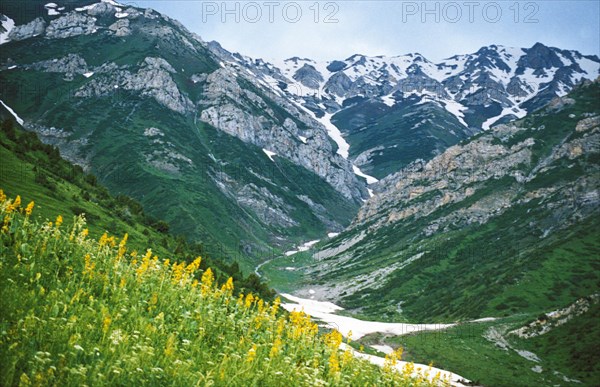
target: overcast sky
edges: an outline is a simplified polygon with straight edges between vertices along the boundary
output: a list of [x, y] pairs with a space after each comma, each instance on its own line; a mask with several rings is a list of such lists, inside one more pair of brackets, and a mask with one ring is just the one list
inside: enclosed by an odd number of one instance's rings
[[267, 60], [285, 59], [294, 56], [306, 57], [321, 60], [344, 59], [356, 53], [368, 55], [397, 55], [418, 52], [434, 62], [450, 56], [474, 52], [483, 46], [494, 44], [518, 47], [530, 47], [538, 41], [550, 46], [577, 50], [585, 54], [600, 55], [600, 0], [558, 1], [362, 1], [235, 1], [149, 0], [126, 1], [120, 2], [153, 8], [178, 20], [205, 40], [216, 40], [228, 50]]

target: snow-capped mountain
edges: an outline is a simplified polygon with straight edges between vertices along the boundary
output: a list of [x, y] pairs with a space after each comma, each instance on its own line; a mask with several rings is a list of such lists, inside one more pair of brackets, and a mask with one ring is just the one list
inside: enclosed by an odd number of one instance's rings
[[[482, 48], [475, 53], [454, 56], [439, 63], [432, 62], [418, 53], [391, 57], [355, 55], [345, 59], [319, 62], [306, 58], [296, 57], [272, 64], [228, 52], [213, 42], [209, 47], [225, 60], [242, 66], [276, 90], [283, 90], [294, 101], [310, 111], [328, 127], [333, 121], [344, 137], [335, 139], [340, 149], [338, 153], [351, 158], [357, 165], [380, 179], [416, 158], [429, 159], [450, 146], [483, 129], [518, 118], [542, 106], [556, 96], [563, 96], [583, 79], [595, 79], [600, 73], [600, 59], [596, 56], [585, 56], [576, 51], [547, 47], [538, 42], [532, 48], [515, 48], [493, 45]], [[414, 147], [418, 145], [421, 151], [415, 153]], [[412, 138], [416, 129], [419, 133]]]
[[93, 173], [111, 189], [139, 199], [151, 215], [169, 221], [172, 231], [203, 242], [214, 254], [259, 259], [279, 246], [286, 248], [309, 235], [314, 238], [332, 231], [341, 231], [350, 221], [368, 194], [363, 181], [355, 174], [351, 162], [338, 155], [326, 129], [308, 112], [252, 75], [225, 63], [207, 48], [207, 43], [176, 21], [151, 9], [144, 9], [107, 0], [29, 0], [25, 2], [0, 2], [1, 47], [0, 58], [0, 115], [13, 118], [28, 130], [37, 132], [43, 141], [57, 146], [64, 157]]

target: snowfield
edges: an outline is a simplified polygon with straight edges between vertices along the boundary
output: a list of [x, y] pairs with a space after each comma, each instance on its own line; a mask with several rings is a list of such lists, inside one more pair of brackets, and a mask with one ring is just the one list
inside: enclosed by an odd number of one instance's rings
[[15, 119], [19, 124], [19, 125], [23, 126], [24, 122], [24, 120], [19, 117], [13, 109], [12, 109], [1, 100], [0, 99], [0, 104], [2, 104], [6, 110], [7, 110], [12, 114]]
[[[447, 379], [451, 386], [460, 387], [467, 387], [471, 381], [452, 372], [429, 366], [417, 363], [414, 363], [414, 369], [413, 376], [418, 377], [420, 372], [424, 373], [430, 382], [439, 373], [442, 380]], [[364, 359], [375, 365], [383, 366], [385, 359], [380, 357], [359, 352], [353, 349], [343, 342], [339, 347], [342, 350], [350, 349], [354, 357]], [[396, 368], [398, 371], [402, 372], [409, 363], [404, 361], [397, 361]]]
[[328, 327], [337, 329], [343, 336], [347, 337], [351, 331], [352, 338], [359, 339], [366, 335], [373, 333], [381, 333], [395, 335], [404, 335], [416, 332], [423, 331], [442, 330], [453, 326], [456, 324], [418, 324], [396, 323], [390, 323], [360, 320], [352, 317], [338, 315], [334, 313], [344, 309], [330, 302], [319, 301], [311, 299], [306, 299], [287, 294], [280, 295], [293, 303], [282, 303], [282, 307], [289, 311], [295, 310], [299, 311], [302, 310], [311, 316], [322, 321]]

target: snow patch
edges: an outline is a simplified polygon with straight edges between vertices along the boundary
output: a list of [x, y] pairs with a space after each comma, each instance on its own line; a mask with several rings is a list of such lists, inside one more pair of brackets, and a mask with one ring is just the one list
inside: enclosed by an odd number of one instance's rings
[[102, 2], [110, 4], [116, 7], [123, 7], [125, 6], [113, 0], [101, 0]]
[[338, 148], [337, 153], [347, 160], [349, 153], [349, 145], [343, 137], [339, 129], [331, 122], [332, 114], [327, 113], [322, 118], [317, 118], [313, 111], [312, 113], [319, 122], [321, 122], [325, 127], [330, 138], [337, 144]]
[[75, 11], [80, 12], [84, 12], [91, 9], [95, 7], [97, 3], [96, 4], [86, 5], [88, 6], [79, 7], [75, 8]]
[[262, 151], [263, 149], [263, 151], [271, 161], [274, 161], [273, 156], [276, 156], [277, 154], [271, 151], [267, 150], [263, 148]]
[[445, 109], [456, 117], [460, 123], [466, 127], [468, 127], [467, 123], [464, 120], [464, 115], [463, 111], [468, 109], [466, 107], [458, 102], [451, 100], [445, 100], [443, 101], [444, 107]]
[[11, 31], [15, 26], [15, 21], [7, 16], [6, 17], [5, 15], [6, 19], [5, 21], [1, 23], [3, 28], [7, 31], [3, 33], [0, 33], [0, 45], [8, 42], [9, 40], [8, 36]]
[[517, 106], [514, 107], [504, 108], [501, 113], [497, 116], [492, 117], [488, 119], [482, 123], [482, 130], [489, 130], [492, 125], [503, 117], [511, 114], [516, 116], [519, 119], [525, 116], [528, 113], [524, 110]]
[[379, 180], [376, 178], [372, 176], [364, 174], [360, 169], [360, 168], [354, 165], [353, 166], [353, 171], [355, 175], [365, 178], [367, 182], [367, 184], [373, 184], [378, 182]]
[[115, 12], [115, 17], [118, 18], [125, 18], [130, 15], [129, 14], [124, 12], [117, 12], [116, 14]]
[[90, 78], [93, 74], [94, 76], [94, 72], [86, 72], [88, 73], [84, 73], [83, 76], [86, 78]]
[[307, 143], [307, 138], [303, 136], [298, 136], [301, 141], [305, 144]]
[[5, 108], [7, 110], [11, 113], [17, 122], [22, 126], [24, 125], [24, 120], [19, 117], [13, 109], [12, 109], [1, 100], [0, 99], [0, 104], [2, 104]]
[[328, 238], [333, 238], [339, 235], [341, 233], [335, 232], [331, 232], [327, 234]]
[[[457, 374], [441, 369], [435, 367], [431, 367], [423, 364], [414, 363], [414, 370], [411, 376], [417, 378], [423, 374], [429, 381], [433, 381], [433, 380], [439, 372], [441, 380], [447, 379], [450, 385], [456, 387], [465, 387], [471, 384], [469, 380]], [[373, 364], [383, 367], [385, 362], [384, 358], [359, 352], [355, 350], [345, 343], [341, 343], [340, 350], [345, 351], [347, 350], [351, 351], [354, 357], [366, 360]], [[401, 373], [403, 372], [406, 366], [410, 364], [409, 362], [401, 361], [397, 361], [395, 368]]]
[[338, 315], [334, 313], [344, 309], [330, 302], [312, 300], [298, 297], [288, 294], [281, 295], [293, 303], [282, 303], [282, 307], [289, 311], [298, 310], [296, 311], [304, 310], [304, 312], [322, 321], [326, 326], [336, 329], [346, 337], [352, 332], [352, 339], [359, 339], [364, 336], [373, 333], [381, 333], [395, 335], [404, 335], [422, 331], [442, 330], [453, 326], [456, 324], [421, 324], [391, 323], [371, 321], [366, 321], [351, 317]]
[[382, 97], [381, 98], [382, 102], [388, 106], [390, 107], [394, 106], [396, 102], [394, 97], [391, 95], [386, 95]]
[[395, 351], [394, 350], [391, 346], [387, 345], [371, 345], [371, 349], [372, 348], [376, 350], [385, 354], [390, 354]]

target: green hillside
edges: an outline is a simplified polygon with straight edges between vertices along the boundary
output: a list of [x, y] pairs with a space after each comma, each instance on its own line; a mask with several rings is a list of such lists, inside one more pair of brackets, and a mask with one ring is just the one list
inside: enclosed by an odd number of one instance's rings
[[473, 132], [464, 126], [451, 114], [437, 104], [421, 103], [420, 97], [409, 97], [400, 104], [390, 107], [379, 101], [357, 99], [348, 103], [349, 106], [334, 115], [331, 120], [337, 127], [342, 128], [345, 137], [350, 144], [350, 156], [353, 160], [365, 152], [369, 154], [366, 164], [357, 163], [364, 172], [379, 179], [397, 171], [411, 162], [418, 159], [428, 160], [454, 144], [469, 137]]
[[282, 313], [279, 308], [279, 298], [269, 304], [251, 293], [234, 294], [237, 285], [231, 277], [219, 284], [210, 268], [200, 269], [203, 260], [199, 257], [190, 263], [159, 259], [152, 250], [137, 252], [130, 247], [128, 238], [103, 235], [98, 239], [90, 237], [84, 217], [80, 216], [71, 221], [59, 216], [52, 222], [42, 221], [35, 213], [44, 203], [25, 202], [19, 195], [8, 199], [0, 189], [0, 215], [3, 219], [0, 231], [0, 340], [0, 383], [7, 386], [48, 385], [75, 386], [84, 385], [207, 385], [230, 386], [266, 385], [303, 385], [432, 386], [421, 377], [410, 377], [410, 368], [402, 373], [395, 370], [396, 361], [393, 356], [386, 360], [387, 367], [377, 367], [353, 356], [350, 350], [340, 352], [341, 334], [336, 331], [321, 336], [317, 325], [303, 312]]
[[[507, 316], [517, 313], [540, 313], [596, 292], [600, 289], [600, 239], [598, 231], [599, 208], [597, 203], [598, 169], [597, 127], [593, 117], [599, 113], [600, 85], [596, 82], [571, 92], [572, 103], [559, 110], [549, 108], [526, 117], [513, 130], [509, 127], [477, 135], [451, 151], [454, 156], [441, 156], [431, 168], [411, 175], [410, 170], [397, 174], [398, 184], [405, 184], [409, 175], [413, 184], [396, 193], [395, 182], [384, 181], [385, 188], [360, 211], [374, 211], [371, 215], [320, 247], [327, 257], [305, 261], [307, 286], [325, 284], [331, 287], [368, 282], [368, 274], [383, 268], [393, 268], [373, 286], [347, 292], [339, 297], [343, 306], [374, 318], [446, 321], [450, 319], [469, 319], [491, 316]], [[465, 167], [451, 157], [471, 160], [474, 166]], [[369, 235], [357, 241], [348, 249], [343, 246], [359, 235]], [[579, 122], [590, 122], [586, 130], [575, 129]], [[452, 195], [469, 192], [464, 198], [452, 200]], [[476, 152], [498, 152], [498, 156], [487, 156]], [[410, 200], [402, 199], [407, 192], [415, 192]], [[398, 221], [388, 221], [395, 216], [405, 216]]]
[[[224, 254], [237, 259], [247, 272], [258, 262], [305, 238], [318, 238], [333, 227], [338, 229], [348, 224], [360, 204], [345, 197], [314, 172], [280, 157], [270, 160], [260, 147], [242, 141], [201, 121], [207, 90], [206, 78], [221, 67], [205, 45], [178, 23], [157, 13], [128, 20], [132, 34], [117, 37], [107, 31], [116, 18], [105, 16], [97, 18], [98, 32], [54, 40], [38, 37], [3, 44], [0, 54], [0, 99], [26, 120], [27, 130], [38, 132], [44, 142], [58, 146], [65, 158], [93, 173], [113, 193], [127, 195], [139, 201], [149, 215], [166, 220], [173, 231], [192, 242], [202, 242], [212, 254]], [[306, 124], [279, 105], [268, 92], [241, 78], [230, 75], [234, 86], [266, 102], [258, 106], [254, 101], [242, 101], [254, 108], [249, 111], [243, 106], [244, 112], [260, 120], [270, 111], [275, 123], [282, 125], [288, 119], [304, 131]], [[19, 12], [7, 4], [5, 10], [8, 15]], [[26, 3], [35, 8], [44, 5], [37, 1]]]
[[179, 260], [191, 262], [198, 254], [205, 258], [201, 268], [212, 267], [217, 277], [221, 281], [232, 275], [242, 291], [246, 289], [260, 294], [268, 299], [272, 296], [272, 292], [253, 275], [245, 278], [232, 258], [223, 252], [219, 255], [209, 254], [205, 245], [201, 243], [189, 243], [181, 236], [174, 236], [169, 230], [169, 225], [164, 221], [147, 215], [140, 203], [124, 195], [112, 196], [106, 188], [99, 183], [94, 175], [84, 173], [82, 169], [62, 159], [59, 152], [55, 147], [41, 143], [35, 133], [26, 132], [16, 127], [12, 119], [7, 117], [2, 123], [0, 134], [0, 186], [7, 195], [21, 195], [23, 202], [36, 202], [36, 216], [41, 220], [53, 221], [59, 214], [66, 220], [84, 214], [88, 224], [90, 237], [98, 238], [106, 232], [122, 237], [127, 232], [129, 246], [142, 252], [147, 246], [153, 246], [153, 251], [161, 256], [175, 257]]

